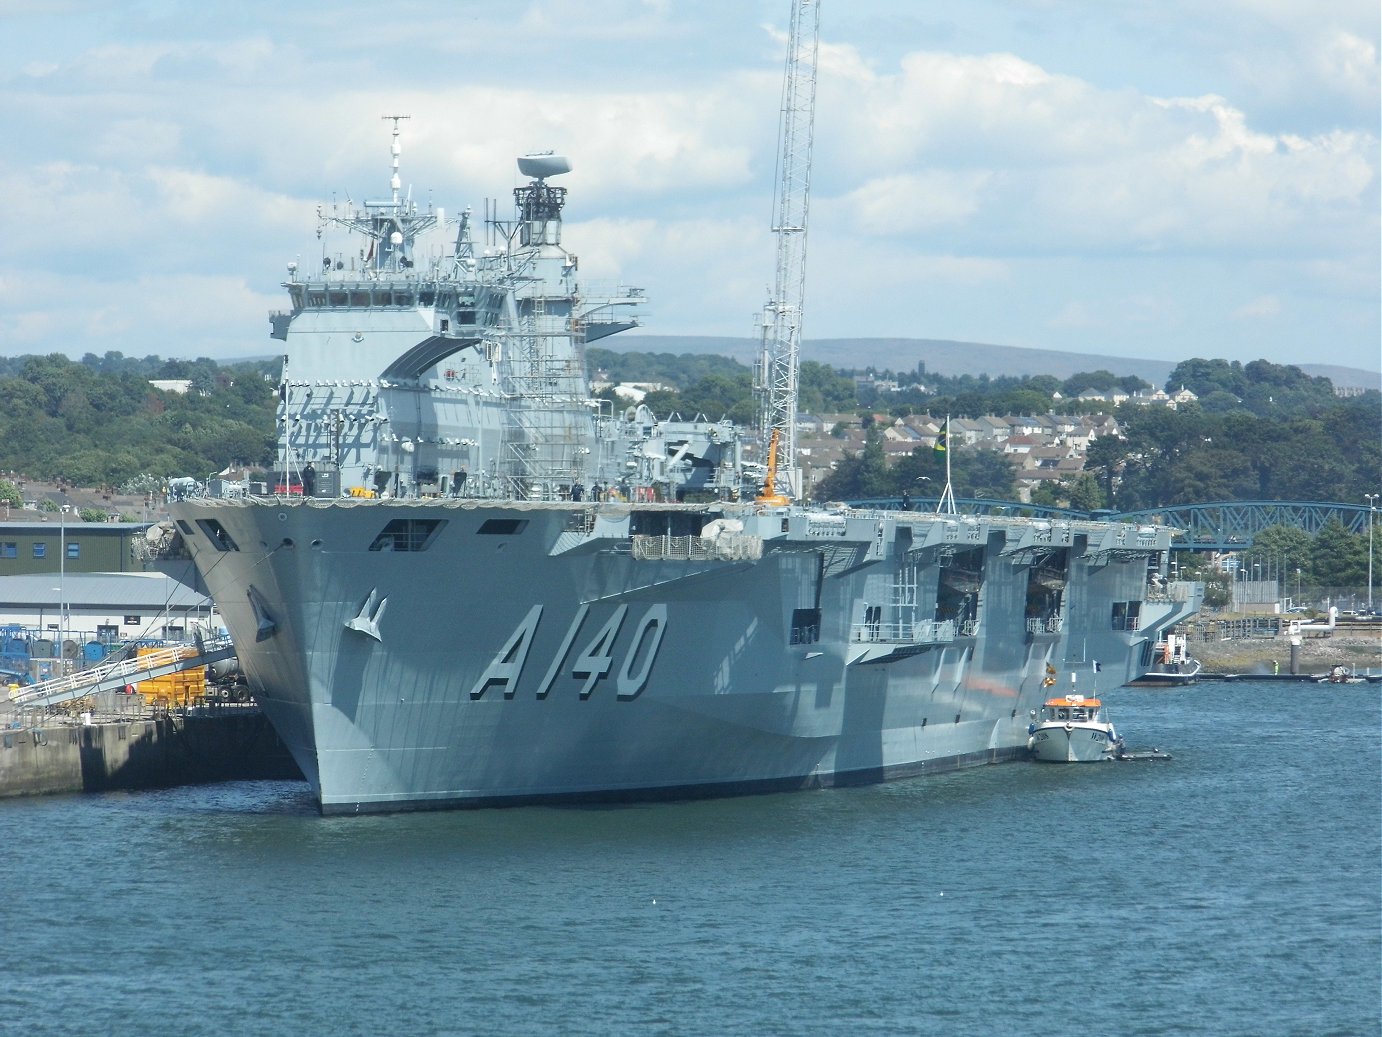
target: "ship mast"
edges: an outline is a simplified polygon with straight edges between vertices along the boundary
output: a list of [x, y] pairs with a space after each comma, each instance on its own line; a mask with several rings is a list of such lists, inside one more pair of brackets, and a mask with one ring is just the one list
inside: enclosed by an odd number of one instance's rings
[[820, 14], [818, 0], [793, 0], [779, 128], [780, 149], [775, 198], [773, 231], [777, 237], [777, 261], [773, 293], [762, 314], [762, 348], [754, 387], [760, 401], [760, 435], [765, 466], [775, 473], [773, 486], [765, 488], [764, 497], [801, 497], [801, 472], [797, 462], [797, 400], [799, 357], [805, 282], [805, 267]]

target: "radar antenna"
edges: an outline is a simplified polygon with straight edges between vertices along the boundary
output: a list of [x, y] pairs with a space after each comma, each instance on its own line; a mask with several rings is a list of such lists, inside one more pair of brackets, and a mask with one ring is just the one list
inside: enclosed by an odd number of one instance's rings
[[762, 347], [755, 388], [760, 402], [760, 434], [765, 466], [775, 473], [775, 486], [766, 488], [765, 496], [784, 496], [795, 500], [801, 496], [801, 472], [797, 462], [797, 397], [801, 330], [805, 282], [805, 268], [820, 14], [818, 0], [793, 0], [779, 128], [780, 149], [775, 198], [773, 231], [777, 236], [777, 259], [774, 289], [762, 315]]

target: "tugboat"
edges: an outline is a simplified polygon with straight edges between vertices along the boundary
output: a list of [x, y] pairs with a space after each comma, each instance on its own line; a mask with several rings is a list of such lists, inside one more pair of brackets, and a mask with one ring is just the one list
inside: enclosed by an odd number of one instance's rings
[[1093, 762], [1116, 759], [1124, 747], [1111, 721], [1104, 718], [1101, 699], [1081, 695], [1074, 690], [1075, 677], [1072, 673], [1072, 690], [1068, 694], [1047, 699], [1040, 713], [1032, 710], [1033, 722], [1029, 728], [1028, 746], [1037, 761], [1062, 763]]

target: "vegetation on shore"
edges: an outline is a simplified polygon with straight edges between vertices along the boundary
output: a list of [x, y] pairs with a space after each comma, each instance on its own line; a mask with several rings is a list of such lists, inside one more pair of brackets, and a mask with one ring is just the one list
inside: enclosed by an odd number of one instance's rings
[[[1115, 411], [1123, 436], [1098, 438], [1089, 448], [1085, 472], [1050, 490], [1037, 502], [1123, 511], [1216, 500], [1304, 500], [1361, 502], [1382, 484], [1382, 396], [1376, 391], [1339, 398], [1328, 379], [1308, 376], [1294, 366], [1195, 359], [1178, 365], [1165, 389], [1190, 388], [1200, 400], [1177, 408], [1126, 404]], [[273, 465], [278, 375], [276, 360], [221, 364], [209, 359], [173, 360], [108, 353], [74, 361], [60, 354], [0, 358], [0, 471], [73, 486], [146, 493], [171, 476], [192, 475], [203, 479], [232, 465], [266, 469]], [[927, 447], [890, 462], [881, 446], [881, 421], [917, 412], [954, 417], [1099, 409], [1101, 405], [1077, 399], [1084, 390], [1134, 392], [1142, 383], [1098, 370], [1062, 380], [1047, 376], [948, 377], [916, 372], [836, 370], [808, 361], [800, 365], [801, 412], [857, 414], [866, 430], [865, 443], [815, 489], [821, 500], [935, 495], [944, 481], [944, 461]], [[750, 368], [724, 357], [694, 354], [622, 353], [591, 347], [587, 360], [611, 382], [655, 382], [667, 387], [649, 393], [644, 402], [658, 414], [705, 415], [751, 425], [757, 418]], [[1358, 537], [1339, 528], [1312, 539], [1300, 530], [1284, 528], [1260, 535], [1246, 564], [1324, 584], [1355, 582], [1363, 557]], [[999, 451], [956, 449], [949, 451], [956, 495], [1013, 499], [1013, 469]], [[187, 392], [169, 391], [151, 382], [185, 380]], [[898, 384], [897, 392], [879, 392], [879, 384]]]

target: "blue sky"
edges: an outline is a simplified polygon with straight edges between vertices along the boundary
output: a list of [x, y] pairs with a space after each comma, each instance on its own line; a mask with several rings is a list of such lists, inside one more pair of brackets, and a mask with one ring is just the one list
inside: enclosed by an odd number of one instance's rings
[[[650, 295], [646, 333], [748, 336], [774, 275], [770, 219], [787, 0], [453, 0], [427, 3], [0, 0], [0, 185], [10, 214], [0, 264], [0, 354], [97, 352], [227, 359], [272, 354], [266, 313], [284, 304], [280, 286], [288, 261], [316, 255], [315, 206], [384, 192], [390, 171], [387, 113], [406, 113], [401, 176], [416, 196], [458, 211], [511, 197], [517, 153], [553, 148], [572, 159], [565, 240], [588, 279], [642, 285]], [[1375, 0], [971, 0], [824, 0], [804, 338], [848, 337], [942, 338], [1176, 361], [1193, 356], [1379, 368], [1379, 6]]]

